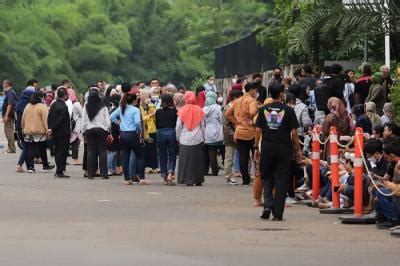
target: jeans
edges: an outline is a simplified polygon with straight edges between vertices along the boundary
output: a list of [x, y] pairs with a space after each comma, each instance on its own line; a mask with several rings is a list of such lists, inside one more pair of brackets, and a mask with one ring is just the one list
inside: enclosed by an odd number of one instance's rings
[[18, 161], [18, 165], [22, 166], [25, 161], [26, 164], [27, 169], [28, 167], [27, 157], [28, 149], [28, 143], [25, 142], [24, 137], [22, 133], [22, 129], [18, 129], [18, 134], [19, 138], [21, 141], [23, 148]]
[[147, 151], [146, 150], [146, 145], [141, 145], [140, 148], [142, 156], [141, 155], [138, 159], [137, 157], [135, 153], [136, 152], [131, 151], [130, 155], [129, 172], [129, 176], [132, 178], [137, 177], [138, 175], [139, 179], [145, 179], [145, 155]]
[[162, 177], [166, 177], [170, 173], [174, 176], [176, 164], [177, 150], [176, 132], [174, 128], [165, 128], [163, 129], [158, 129], [157, 134], [157, 146], [159, 154], [160, 161], [161, 175]]
[[232, 169], [234, 173], [236, 173], [240, 172], [240, 158], [238, 150], [235, 147], [234, 151], [233, 160], [233, 165]]
[[114, 173], [116, 172], [117, 162], [117, 152], [113, 151], [109, 151], [108, 153], [107, 162], [108, 171], [112, 173]]
[[239, 157], [240, 169], [242, 175], [243, 183], [244, 184], [250, 184], [249, 168], [250, 152], [252, 151], [254, 143], [254, 140], [242, 140], [238, 139], [237, 141], [237, 145], [239, 153], [240, 159]]
[[[398, 221], [398, 213], [396, 213], [396, 208], [394, 199], [395, 197], [394, 196], [390, 197], [384, 196], [375, 190], [372, 190], [372, 195], [378, 199], [378, 200], [375, 206], [375, 210], [379, 216], [380, 215], [381, 215], [385, 217], [385, 219], [395, 222]], [[381, 188], [381, 190], [385, 193], [391, 193], [390, 189], [385, 188]]]
[[121, 131], [120, 136], [120, 141], [122, 152], [123, 160], [124, 177], [126, 181], [131, 180], [130, 171], [131, 152], [134, 152], [136, 158], [141, 159], [142, 155], [141, 145], [137, 131]]
[[107, 161], [106, 140], [107, 132], [100, 128], [94, 128], [86, 131], [87, 141], [87, 165], [88, 177], [94, 177], [96, 173], [97, 167], [98, 165], [100, 170], [100, 175], [103, 177], [107, 177], [108, 173], [107, 168]]

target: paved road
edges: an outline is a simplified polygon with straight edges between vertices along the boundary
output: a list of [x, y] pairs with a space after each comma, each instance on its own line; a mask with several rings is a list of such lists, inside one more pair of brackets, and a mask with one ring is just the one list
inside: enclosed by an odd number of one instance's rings
[[320, 216], [316, 210], [301, 206], [294, 206], [287, 209], [285, 222], [263, 222], [258, 217], [259, 209], [252, 208], [251, 188], [226, 186], [223, 177], [207, 177], [205, 186], [189, 188], [185, 186], [169, 187], [163, 186], [158, 176], [150, 176], [153, 184], [149, 186], [123, 186], [119, 177], [106, 180], [97, 179], [92, 181], [84, 179], [79, 168], [70, 166], [67, 171], [73, 177], [68, 180], [53, 179], [53, 173], [15, 174], [16, 155], [4, 155], [1, 151], [0, 158], [0, 266], [38, 265], [42, 266], [55, 265], [247, 265], [394, 265], [398, 259], [400, 239], [391, 238], [387, 231], [379, 231], [372, 225], [343, 225], [337, 222], [336, 216]]

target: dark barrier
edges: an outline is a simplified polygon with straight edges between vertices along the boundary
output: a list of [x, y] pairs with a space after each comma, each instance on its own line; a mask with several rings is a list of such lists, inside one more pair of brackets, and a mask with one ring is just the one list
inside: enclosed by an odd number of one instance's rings
[[256, 72], [264, 72], [273, 68], [276, 64], [276, 59], [272, 49], [268, 47], [262, 47], [257, 44], [256, 38], [257, 32], [254, 32], [237, 41], [215, 48], [215, 72], [216, 78], [230, 77], [236, 74], [248, 74]]

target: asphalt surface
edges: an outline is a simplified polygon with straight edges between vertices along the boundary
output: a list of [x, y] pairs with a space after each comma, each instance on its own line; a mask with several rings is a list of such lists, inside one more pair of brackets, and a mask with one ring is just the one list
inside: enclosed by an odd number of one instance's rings
[[[15, 173], [15, 167], [18, 155], [5, 155], [1, 149], [0, 160], [0, 266], [41, 265], [192, 265], [397, 265], [400, 243], [400, 239], [390, 237], [389, 231], [376, 229], [374, 225], [343, 225], [338, 222], [337, 215], [320, 215], [317, 210], [297, 205], [286, 209], [284, 222], [261, 221], [258, 217], [261, 209], [252, 207], [251, 187], [231, 186], [225, 184], [224, 176], [207, 177], [204, 187], [163, 186], [160, 177], [156, 175], [149, 176], [152, 182], [149, 186], [122, 186], [122, 177], [113, 177], [109, 180], [85, 180], [79, 166], [68, 166], [68, 173], [73, 177], [67, 180], [55, 179], [53, 173]], [[40, 165], [36, 165], [36, 170], [41, 170]]]

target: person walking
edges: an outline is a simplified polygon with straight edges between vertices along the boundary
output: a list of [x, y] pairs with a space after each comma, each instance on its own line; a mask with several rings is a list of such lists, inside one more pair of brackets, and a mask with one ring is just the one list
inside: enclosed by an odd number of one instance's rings
[[133, 169], [130, 169], [131, 162], [131, 152], [134, 152], [135, 156], [133, 156], [132, 160], [140, 160], [142, 155], [141, 148], [141, 142], [140, 135], [142, 131], [142, 125], [140, 109], [134, 106], [136, 103], [137, 95], [125, 92], [121, 100], [120, 106], [111, 114], [111, 121], [114, 123], [119, 123], [120, 127], [120, 141], [122, 153], [123, 160], [124, 182], [125, 185], [132, 185], [134, 181], [136, 183], [135, 177], [130, 176], [130, 172], [134, 172]]
[[54, 165], [50, 165], [48, 161], [46, 149], [46, 144], [48, 128], [48, 124], [47, 120], [48, 116], [48, 110], [44, 102], [44, 94], [40, 92], [35, 92], [32, 96], [29, 103], [26, 107], [23, 113], [22, 118], [21, 125], [24, 136], [24, 139], [27, 144], [27, 163], [28, 173], [35, 173], [34, 162], [34, 152], [36, 149], [39, 153], [43, 166], [43, 172], [46, 172], [54, 168]]
[[202, 109], [205, 113], [205, 144], [207, 147], [209, 162], [212, 172], [212, 176], [218, 176], [219, 169], [217, 155], [219, 147], [223, 146], [223, 140], [224, 138], [222, 122], [222, 110], [221, 106], [217, 104], [217, 95], [214, 91], [209, 91], [206, 95], [205, 107]]
[[179, 154], [178, 175], [178, 184], [185, 184], [188, 186], [201, 186], [204, 181], [203, 156], [203, 148], [205, 127], [204, 120], [205, 113], [196, 103], [196, 96], [192, 91], [187, 91], [184, 96], [185, 106], [181, 108], [178, 114], [176, 129], [176, 137], [180, 144]]
[[176, 134], [175, 130], [177, 119], [177, 111], [174, 105], [173, 95], [166, 94], [161, 97], [161, 109], [157, 110], [155, 116], [156, 120], [157, 134], [157, 147], [159, 152], [161, 175], [164, 180], [164, 184], [172, 186], [174, 185], [177, 149]]
[[56, 93], [57, 97], [56, 101], [52, 103], [49, 113], [48, 118], [48, 134], [54, 138], [56, 170], [55, 177], [60, 178], [68, 178], [71, 177], [67, 175], [63, 172], [66, 170], [66, 162], [68, 153], [70, 136], [70, 117], [67, 105], [64, 103], [68, 100], [67, 88], [63, 87], [59, 87]]
[[5, 96], [4, 101], [2, 108], [2, 114], [4, 126], [4, 131], [8, 144], [7, 149], [4, 153], [16, 153], [15, 140], [14, 136], [15, 120], [15, 106], [18, 100], [18, 98], [15, 92], [12, 87], [12, 83], [9, 79], [3, 80], [3, 88]]
[[106, 141], [111, 125], [108, 109], [100, 97], [100, 91], [96, 88], [92, 88], [89, 92], [88, 100], [83, 111], [83, 122], [84, 124], [83, 131], [87, 139], [87, 173], [88, 179], [94, 179], [98, 164], [100, 169], [100, 176], [104, 179], [108, 179], [107, 156], [106, 145], [107, 141]]
[[261, 154], [257, 145], [254, 146], [255, 152], [255, 160], [260, 163], [260, 171], [262, 176], [264, 187], [264, 209], [261, 215], [261, 219], [269, 219], [271, 212], [274, 216], [273, 220], [282, 221], [283, 217], [286, 196], [289, 185], [293, 152], [294, 150], [298, 161], [301, 161], [301, 150], [297, 130], [299, 126], [294, 110], [286, 105], [282, 103], [284, 99], [284, 86], [281, 84], [275, 84], [270, 87], [270, 93], [274, 101], [270, 104], [263, 106], [259, 111], [256, 123], [256, 143], [258, 144], [262, 134], [261, 150]]
[[253, 121], [253, 119], [257, 113], [258, 109], [258, 104], [256, 98], [258, 83], [247, 83], [245, 86], [245, 90], [246, 92], [244, 96], [234, 102], [230, 108], [226, 111], [225, 116], [227, 119], [235, 125], [235, 129], [234, 140], [237, 144], [240, 160], [240, 169], [242, 176], [243, 181], [242, 185], [250, 185], [249, 165], [250, 153], [252, 150], [254, 145], [255, 133], [256, 130]]
[[28, 87], [24, 89], [21, 93], [20, 97], [20, 101], [16, 104], [16, 109], [15, 107], [16, 115], [17, 119], [16, 126], [17, 133], [22, 145], [22, 151], [19, 158], [16, 169], [17, 172], [23, 172], [23, 168], [22, 167], [25, 161], [26, 167], [28, 170], [28, 163], [27, 159], [28, 149], [28, 145], [25, 141], [21, 123], [22, 122], [22, 118], [25, 108], [29, 103], [31, 97], [35, 91], [35, 87], [28, 86]]

